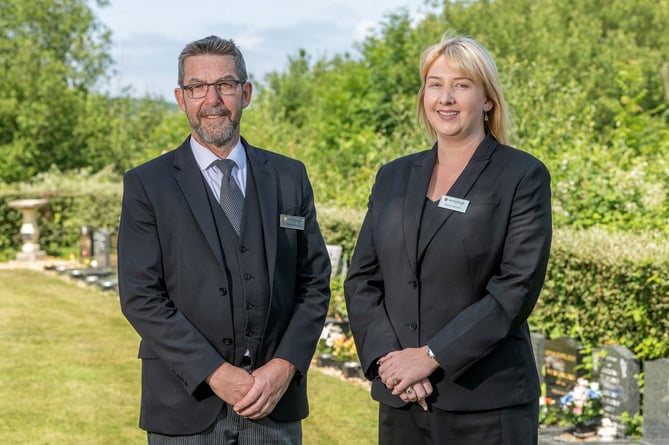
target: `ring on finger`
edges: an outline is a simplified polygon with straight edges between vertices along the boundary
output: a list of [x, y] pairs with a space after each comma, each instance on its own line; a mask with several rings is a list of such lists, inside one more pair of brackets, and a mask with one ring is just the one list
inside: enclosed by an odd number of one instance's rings
[[398, 379], [394, 375], [391, 377], [391, 381], [393, 385], [396, 385], [398, 383]]
[[408, 388], [407, 388], [405, 392], [407, 393], [405, 394], [412, 395], [413, 393], [413, 391], [411, 387], [410, 387]]

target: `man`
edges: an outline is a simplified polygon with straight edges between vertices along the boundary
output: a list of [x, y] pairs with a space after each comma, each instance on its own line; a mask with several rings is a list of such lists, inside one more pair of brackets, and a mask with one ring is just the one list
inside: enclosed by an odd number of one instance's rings
[[324, 323], [330, 296], [329, 286], [330, 266], [328, 254], [317, 222], [311, 187], [303, 163], [249, 145], [240, 135], [241, 112], [251, 102], [252, 88], [241, 52], [232, 41], [212, 36], [188, 44], [179, 56], [179, 87], [175, 89], [175, 98], [187, 117], [193, 132], [180, 147], [126, 173], [118, 245], [120, 302], [124, 314], [142, 338], [138, 355], [142, 360], [142, 397], [140, 426], [148, 432], [148, 444], [301, 444], [301, 420], [307, 416], [306, 373]]

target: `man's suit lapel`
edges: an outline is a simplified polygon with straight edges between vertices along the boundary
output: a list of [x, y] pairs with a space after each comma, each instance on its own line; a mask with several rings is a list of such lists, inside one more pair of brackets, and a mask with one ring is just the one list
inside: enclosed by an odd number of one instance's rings
[[[479, 146], [462, 173], [457, 179], [451, 188], [447, 193], [448, 196], [465, 199], [477, 180], [488, 164], [493, 151], [497, 144], [496, 140], [488, 135]], [[421, 257], [425, 249], [435, 235], [448, 219], [455, 211], [447, 209], [440, 209], [439, 216], [423, 222], [421, 242], [417, 249], [417, 258]]]
[[243, 145], [246, 149], [247, 159], [252, 170], [257, 192], [262, 223], [269, 276], [270, 283], [273, 283], [273, 276], [276, 262], [277, 240], [277, 232], [279, 223], [278, 194], [278, 182], [275, 171], [268, 164], [267, 159], [261, 151], [250, 145], [242, 138]]
[[176, 169], [175, 178], [197, 222], [220, 265], [224, 268], [224, 263], [216, 226], [211, 210], [208, 198], [206, 187], [199, 168], [192, 153], [190, 145], [189, 137], [175, 152], [175, 156], [174, 165]]

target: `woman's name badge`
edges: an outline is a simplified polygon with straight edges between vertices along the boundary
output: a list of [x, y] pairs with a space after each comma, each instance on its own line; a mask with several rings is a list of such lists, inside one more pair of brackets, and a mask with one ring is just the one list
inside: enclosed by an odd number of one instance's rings
[[452, 197], [443, 194], [439, 202], [438, 207], [462, 213], [465, 213], [467, 209], [469, 204], [468, 200]]

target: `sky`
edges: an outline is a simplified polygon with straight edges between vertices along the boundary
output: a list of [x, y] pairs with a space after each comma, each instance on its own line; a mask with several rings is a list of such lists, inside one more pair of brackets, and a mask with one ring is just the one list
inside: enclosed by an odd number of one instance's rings
[[138, 0], [110, 0], [109, 5], [100, 8], [94, 0], [87, 1], [100, 22], [112, 31], [111, 55], [114, 60], [112, 79], [101, 89], [116, 96], [129, 86], [132, 95], [138, 97], [159, 97], [175, 103], [172, 91], [176, 85], [178, 54], [187, 43], [212, 34], [225, 38], [232, 38], [242, 50], [251, 79], [262, 82], [266, 74], [273, 71], [285, 72], [288, 67], [288, 58], [296, 56], [301, 48], [307, 51], [312, 61], [323, 57], [328, 58], [348, 52], [354, 57], [358, 55], [354, 45], [383, 23], [389, 14], [406, 9], [415, 20], [427, 11], [423, 0], [241, 0], [234, 1], [208, 0], [162, 0], [154, 2]]

